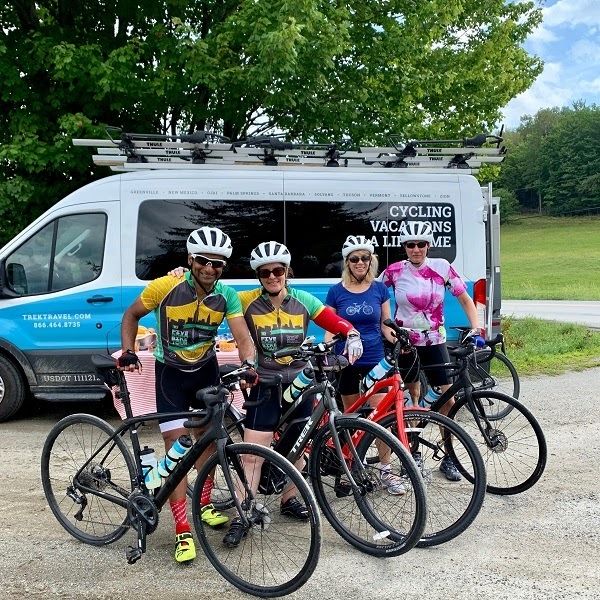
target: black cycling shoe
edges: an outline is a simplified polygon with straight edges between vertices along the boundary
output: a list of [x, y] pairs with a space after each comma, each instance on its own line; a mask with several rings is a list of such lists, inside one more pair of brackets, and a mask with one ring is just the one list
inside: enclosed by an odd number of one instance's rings
[[232, 520], [229, 530], [223, 539], [224, 545], [229, 548], [234, 548], [238, 546], [243, 538], [247, 535], [247, 531], [245, 527], [239, 518], [236, 518]]
[[300, 502], [294, 495], [285, 502], [281, 504], [280, 513], [283, 515], [288, 516], [301, 521], [305, 521], [308, 520], [309, 514], [307, 507]]

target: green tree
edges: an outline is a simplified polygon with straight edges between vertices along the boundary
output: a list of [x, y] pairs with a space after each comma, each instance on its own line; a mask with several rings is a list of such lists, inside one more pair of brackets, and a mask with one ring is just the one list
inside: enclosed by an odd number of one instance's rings
[[598, 143], [600, 139], [600, 106], [587, 106], [581, 101], [571, 107], [544, 109], [533, 116], [525, 117], [512, 138], [507, 142], [508, 152], [499, 180], [501, 186], [516, 193], [522, 205], [541, 202], [544, 212], [554, 215], [600, 207], [600, 149]]
[[117, 125], [128, 131], [181, 133], [209, 127], [235, 139], [276, 129], [288, 131], [294, 139], [336, 139], [349, 135], [356, 143], [383, 142], [387, 133], [398, 132], [408, 137], [471, 135], [490, 128], [498, 121], [501, 107], [529, 86], [541, 70], [541, 61], [522, 50], [522, 43], [542, 17], [532, 2], [497, 0], [429, 0], [423, 3], [412, 0], [351, 0], [345, 3], [322, 0], [164, 0], [80, 3], [63, 0], [10, 0], [0, 7], [0, 215], [3, 225], [0, 238], [3, 242], [63, 195], [105, 172], [90, 165], [89, 150], [71, 147], [71, 137], [104, 136], [104, 125]]
[[516, 195], [512, 191], [497, 187], [494, 190], [494, 196], [498, 196], [500, 199], [500, 220], [501, 224], [507, 223], [518, 213], [519, 205]]

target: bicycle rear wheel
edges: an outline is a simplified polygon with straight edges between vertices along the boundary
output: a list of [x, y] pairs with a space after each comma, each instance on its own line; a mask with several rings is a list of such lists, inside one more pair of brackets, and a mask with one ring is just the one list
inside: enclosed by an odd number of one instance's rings
[[[305, 480], [289, 461], [269, 448], [253, 444], [241, 443], [228, 445], [225, 450], [227, 465], [220, 464], [217, 454], [209, 458], [199, 473], [195, 484], [192, 503], [194, 524], [201, 545], [208, 559], [222, 576], [243, 592], [262, 597], [274, 597], [288, 594], [303, 586], [313, 573], [319, 559], [321, 538], [321, 523], [316, 501]], [[223, 539], [225, 531], [216, 531], [201, 520], [200, 501], [203, 486], [213, 470], [217, 479], [225, 482], [225, 469], [229, 472], [233, 480], [243, 492], [237, 492], [249, 524], [238, 546], [232, 548], [225, 545]], [[297, 498], [307, 507], [308, 517], [306, 521], [299, 521], [280, 514], [281, 493], [271, 490], [259, 491], [251, 497], [242, 466], [246, 463], [255, 464], [257, 460], [263, 464], [262, 472], [270, 469], [283, 472], [287, 482], [286, 489], [292, 484], [298, 489]], [[231, 518], [240, 517], [234, 506], [228, 513]], [[233, 497], [233, 491], [229, 489], [229, 496]]]
[[[502, 393], [517, 399], [519, 398], [520, 390], [520, 380], [516, 369], [512, 363], [504, 354], [497, 352], [492, 354], [491, 350], [485, 348], [476, 352], [475, 357], [478, 361], [475, 365], [473, 356], [469, 360], [469, 375], [475, 388], [479, 390], [491, 390]], [[505, 405], [505, 413], [499, 413], [494, 410], [486, 411], [488, 418], [502, 418], [512, 409], [512, 405]]]
[[[322, 429], [313, 441], [310, 457], [309, 470], [316, 498], [326, 518], [343, 539], [361, 551], [374, 556], [384, 557], [401, 555], [411, 549], [421, 538], [426, 522], [426, 500], [423, 482], [412, 458], [396, 438], [380, 426], [370, 421], [349, 417], [336, 417], [335, 426], [345, 455], [341, 459], [333, 444], [331, 432], [326, 428]], [[344, 473], [342, 460], [346, 464], [359, 489], [353, 489]], [[384, 462], [390, 467], [385, 467], [380, 461], [385, 453]]]
[[[422, 547], [437, 545], [451, 540], [466, 530], [479, 513], [484, 501], [486, 486], [485, 467], [480, 453], [475, 443], [457, 423], [438, 413], [420, 410], [406, 410], [404, 414], [404, 426], [409, 439], [411, 453], [422, 473], [427, 495], [428, 515], [425, 530], [417, 546]], [[460, 481], [448, 481], [439, 470], [440, 464], [445, 457], [450, 457], [459, 468], [464, 478]], [[395, 414], [390, 414], [377, 422], [394, 435], [398, 436], [397, 418]]]
[[[103, 420], [93, 415], [76, 414], [65, 417], [52, 428], [44, 445], [41, 462], [41, 474], [44, 492], [49, 506], [61, 525], [78, 540], [93, 545], [105, 545], [118, 540], [129, 528], [127, 508], [112, 501], [111, 497], [120, 500], [126, 499], [133, 489], [136, 473], [133, 457], [122, 439], [118, 437], [111, 439], [116, 430]], [[106, 498], [96, 495], [96, 491], [105, 494]], [[82, 486], [86, 487], [89, 491], [82, 490]]]
[[478, 427], [470, 406], [465, 397], [457, 398], [448, 416], [457, 422], [477, 443], [483, 458], [487, 474], [487, 491], [494, 494], [505, 495], [518, 494], [532, 487], [541, 477], [545, 468], [547, 457], [547, 447], [542, 429], [532, 413], [516, 399], [494, 391], [472, 391], [472, 399], [480, 414], [490, 415], [489, 425], [485, 427], [491, 443], [486, 442]]

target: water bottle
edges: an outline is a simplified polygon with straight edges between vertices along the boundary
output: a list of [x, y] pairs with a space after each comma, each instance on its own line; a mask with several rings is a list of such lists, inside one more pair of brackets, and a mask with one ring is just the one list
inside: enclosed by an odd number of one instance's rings
[[312, 367], [308, 366], [301, 370], [296, 377], [283, 393], [283, 400], [288, 403], [293, 403], [301, 394], [306, 387], [312, 382], [314, 375]]
[[374, 383], [384, 378], [387, 374], [393, 367], [393, 364], [385, 357], [367, 373], [363, 379], [362, 384], [364, 390], [366, 391], [372, 387]]
[[147, 489], [152, 490], [161, 486], [161, 477], [157, 469], [157, 464], [158, 464], [154, 449], [144, 446], [144, 449], [140, 451], [140, 458], [145, 485]]
[[167, 477], [172, 471], [185, 454], [189, 451], [192, 445], [192, 440], [190, 436], [186, 434], [181, 436], [176, 440], [163, 458], [159, 462], [157, 468], [158, 473], [163, 477]]

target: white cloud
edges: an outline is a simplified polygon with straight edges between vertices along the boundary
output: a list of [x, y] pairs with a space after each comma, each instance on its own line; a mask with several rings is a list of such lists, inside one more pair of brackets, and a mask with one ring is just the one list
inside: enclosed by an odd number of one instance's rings
[[518, 126], [522, 115], [532, 115], [542, 108], [567, 105], [574, 99], [573, 94], [574, 90], [562, 80], [563, 70], [560, 63], [546, 63], [542, 74], [537, 78], [532, 87], [511, 100], [503, 110], [504, 122], [507, 127], [514, 128]]
[[598, 94], [600, 94], [600, 77], [598, 77], [593, 80], [587, 83], [587, 88], [590, 92], [594, 92]]
[[543, 21], [527, 38], [535, 53], [540, 54], [544, 45], [559, 41], [561, 37], [553, 30], [561, 26], [568, 26], [572, 28], [578, 25], [582, 25], [588, 27], [588, 34], [594, 36], [598, 33], [600, 24], [600, 0], [560, 0], [554, 4], [542, 9]]
[[586, 39], [576, 41], [570, 48], [569, 54], [572, 59], [578, 62], [585, 62], [593, 65], [597, 64], [598, 58], [600, 55], [600, 44]]
[[543, 24], [548, 27], [555, 27], [561, 25], [568, 25], [572, 26], [581, 25], [585, 25], [591, 27], [600, 25], [600, 2], [597, 0], [560, 0], [551, 6], [548, 6], [542, 9], [543, 15]]

